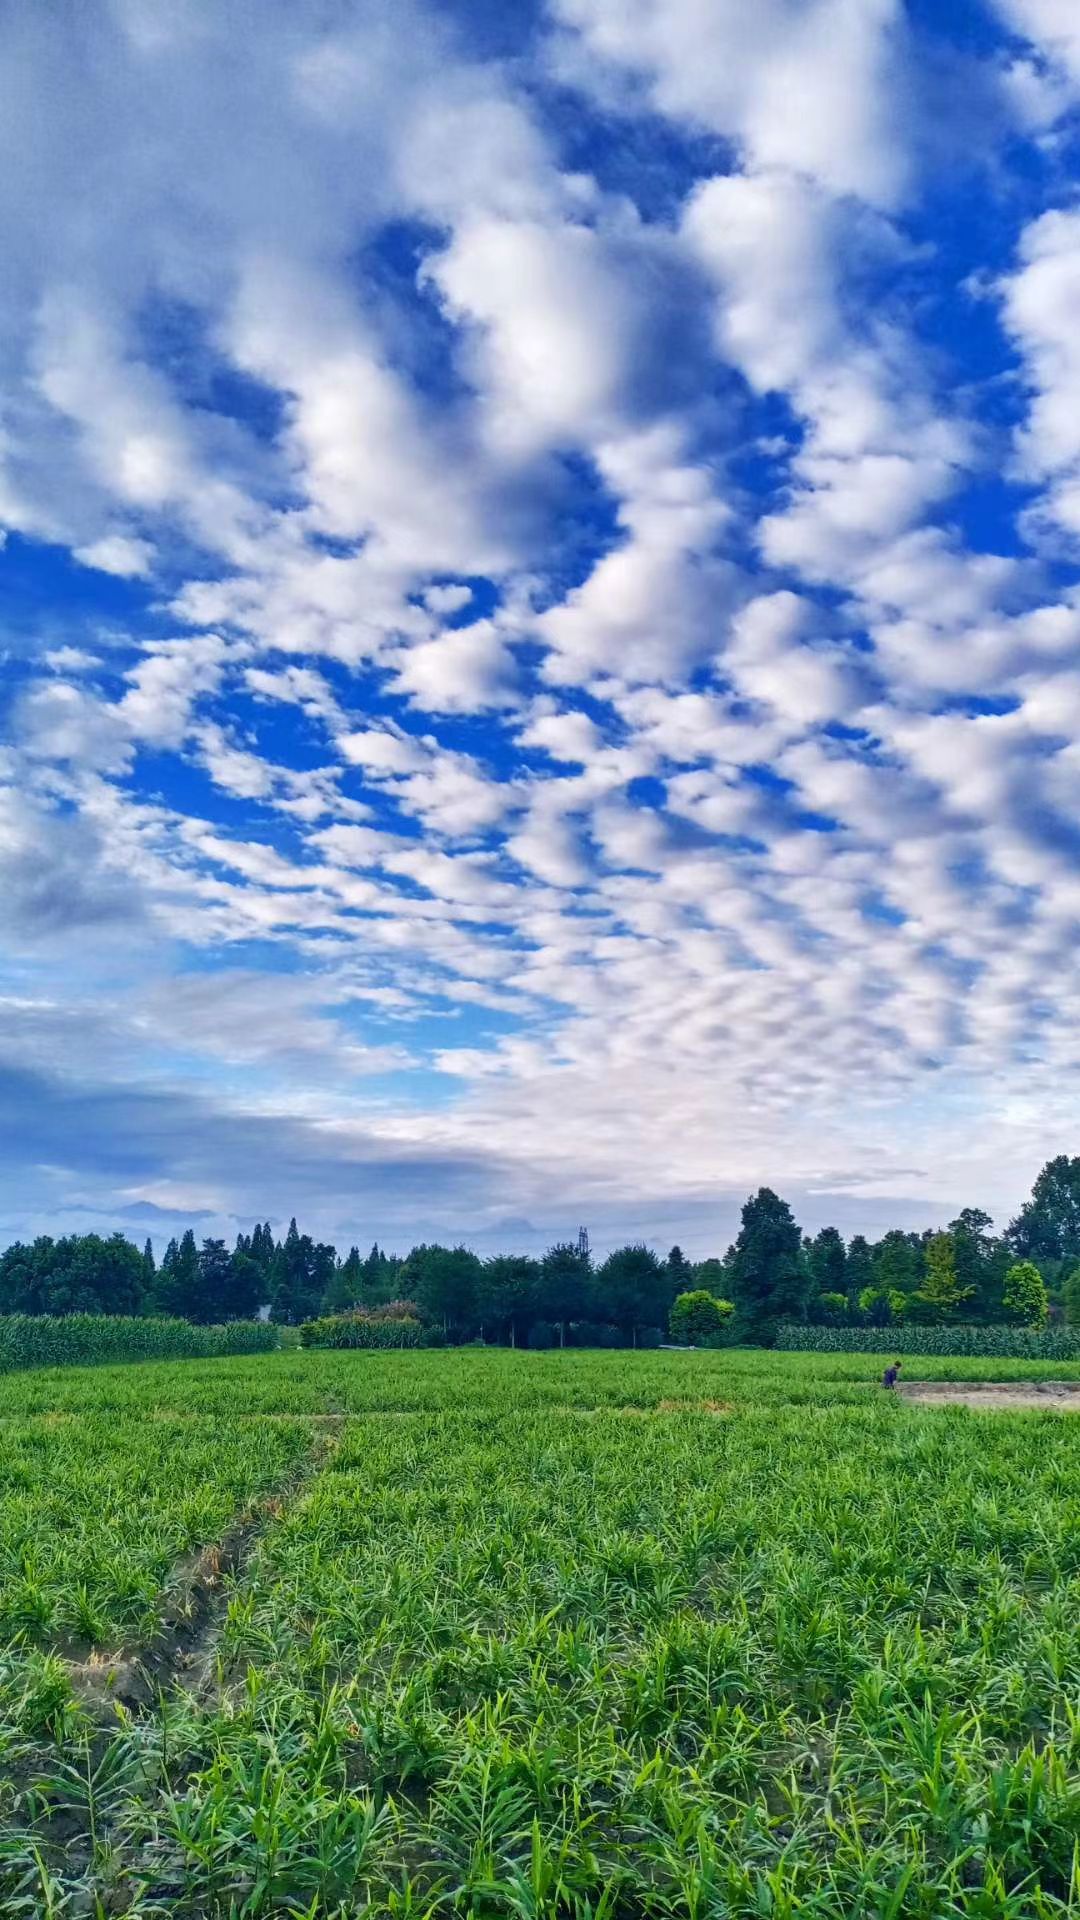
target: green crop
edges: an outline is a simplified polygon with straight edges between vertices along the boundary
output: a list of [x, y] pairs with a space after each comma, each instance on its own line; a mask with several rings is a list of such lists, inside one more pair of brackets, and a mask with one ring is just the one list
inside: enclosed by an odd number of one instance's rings
[[208, 1357], [266, 1352], [277, 1346], [278, 1330], [267, 1323], [238, 1321], [218, 1326], [199, 1326], [182, 1319], [155, 1317], [129, 1317], [84, 1313], [60, 1316], [0, 1315], [0, 1371], [67, 1365], [83, 1365], [164, 1357]]
[[[527, 1920], [887, 1920], [1035, 1920], [1080, 1913], [1080, 1421], [1059, 1413], [918, 1409], [877, 1390], [873, 1355], [757, 1352], [520, 1354], [319, 1352], [12, 1377], [0, 1384], [0, 1542], [38, 1527], [38, 1573], [51, 1552], [50, 1617], [0, 1635], [0, 1910], [161, 1920], [345, 1920], [346, 1915]], [[72, 1681], [73, 1599], [105, 1611], [109, 1634], [154, 1651], [153, 1687], [117, 1702], [89, 1697]], [[248, 1514], [251, 1534], [193, 1644], [169, 1647], [177, 1564]], [[1047, 1364], [1003, 1357], [992, 1366], [946, 1357], [912, 1366], [934, 1377], [1040, 1377]], [[0, 1596], [24, 1576], [4, 1559]], [[60, 1412], [34, 1411], [48, 1387]]]
[[1080, 1359], [1080, 1327], [1039, 1328], [997, 1325], [960, 1325], [842, 1328], [782, 1322], [777, 1329], [776, 1347], [790, 1351], [889, 1353], [898, 1351], [922, 1355], [945, 1355], [957, 1357], [1000, 1357], [1074, 1361]]

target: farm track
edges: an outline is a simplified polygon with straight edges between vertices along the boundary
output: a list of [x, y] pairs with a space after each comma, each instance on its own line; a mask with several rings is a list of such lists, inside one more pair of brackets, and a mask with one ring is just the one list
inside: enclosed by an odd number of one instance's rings
[[[256, 1417], [302, 1422], [314, 1429], [312, 1447], [300, 1465], [278, 1489], [255, 1502], [219, 1539], [177, 1562], [159, 1632], [150, 1642], [128, 1644], [108, 1654], [91, 1648], [56, 1647], [74, 1694], [89, 1715], [91, 1728], [81, 1750], [81, 1773], [87, 1783], [86, 1808], [48, 1805], [32, 1822], [32, 1838], [41, 1856], [43, 1877], [54, 1872], [85, 1881], [96, 1904], [85, 1909], [96, 1916], [128, 1911], [140, 1865], [112, 1828], [123, 1812], [122, 1795], [110, 1812], [107, 1790], [100, 1805], [91, 1783], [108, 1770], [114, 1742], [120, 1732], [128, 1749], [137, 1748], [143, 1735], [149, 1736], [137, 1786], [147, 1800], [177, 1788], [194, 1768], [166, 1769], [164, 1750], [156, 1754], [156, 1741], [167, 1696], [181, 1694], [196, 1710], [209, 1706], [219, 1677], [218, 1651], [233, 1586], [250, 1564], [269, 1528], [282, 1518], [333, 1459], [347, 1414], [301, 1415], [282, 1413]], [[40, 1800], [40, 1784], [20, 1768], [29, 1806]], [[108, 1886], [98, 1884], [97, 1865], [106, 1862]], [[133, 1776], [125, 1781], [126, 1790], [137, 1785]]]
[[[74, 1689], [90, 1708], [117, 1703], [138, 1712], [176, 1682], [195, 1695], [205, 1691], [215, 1663], [215, 1652], [229, 1598], [228, 1582], [245, 1569], [263, 1536], [329, 1462], [337, 1448], [326, 1429], [332, 1422], [335, 1429], [349, 1416], [335, 1415], [308, 1418], [316, 1433], [311, 1452], [280, 1489], [262, 1498], [217, 1540], [179, 1561], [169, 1588], [169, 1603], [163, 1614], [160, 1631], [151, 1642], [124, 1647], [108, 1654], [89, 1649], [62, 1654]], [[273, 1416], [299, 1420], [304, 1416]]]

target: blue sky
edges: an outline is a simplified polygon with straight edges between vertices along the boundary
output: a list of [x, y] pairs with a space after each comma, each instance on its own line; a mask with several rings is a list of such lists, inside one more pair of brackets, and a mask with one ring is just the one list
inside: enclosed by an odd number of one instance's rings
[[811, 1226], [938, 1222], [969, 1202], [1005, 1219], [1046, 1157], [1076, 1145], [1080, 840], [1080, 16], [1070, 0], [552, 0], [535, 5], [97, 0], [64, 14], [15, 0], [0, 23], [0, 888], [0, 1236], [109, 1223], [139, 1235], [301, 1217], [318, 1232], [400, 1245], [433, 1233], [525, 1246], [588, 1222], [599, 1245], [630, 1234], [704, 1253], [722, 1247], [750, 1186], [779, 1186]]

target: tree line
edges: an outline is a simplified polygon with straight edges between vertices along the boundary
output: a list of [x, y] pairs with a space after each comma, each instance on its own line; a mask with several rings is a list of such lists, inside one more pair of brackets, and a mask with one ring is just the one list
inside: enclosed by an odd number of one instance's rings
[[730, 1338], [764, 1340], [778, 1320], [885, 1326], [949, 1321], [1037, 1323], [1048, 1315], [1080, 1323], [1080, 1156], [1048, 1161], [1021, 1211], [999, 1236], [983, 1210], [965, 1207], [944, 1231], [890, 1231], [874, 1242], [827, 1226], [812, 1237], [802, 1233], [788, 1203], [767, 1187], [747, 1199], [736, 1239], [724, 1255], [692, 1263], [676, 1245], [664, 1258], [643, 1243], [622, 1246], [597, 1263], [585, 1241], [558, 1243], [540, 1257], [507, 1253], [484, 1259], [464, 1246], [418, 1245], [403, 1257], [373, 1246], [365, 1256], [353, 1245], [343, 1257], [334, 1246], [299, 1232], [295, 1218], [281, 1239], [267, 1222], [239, 1235], [232, 1249], [221, 1239], [174, 1238], [158, 1263], [150, 1240], [142, 1251], [123, 1235], [76, 1234], [12, 1244], [0, 1256], [0, 1313], [65, 1314], [74, 1312], [177, 1315], [205, 1325], [251, 1317], [268, 1308], [273, 1320], [288, 1324], [346, 1311], [379, 1312], [406, 1300], [450, 1338], [543, 1344], [639, 1341], [663, 1337], [675, 1298], [694, 1290], [731, 1303]]

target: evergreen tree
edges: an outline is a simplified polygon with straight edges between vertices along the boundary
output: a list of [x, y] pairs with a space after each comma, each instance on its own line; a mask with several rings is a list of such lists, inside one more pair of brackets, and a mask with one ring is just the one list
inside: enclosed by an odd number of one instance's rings
[[680, 1247], [676, 1244], [671, 1249], [667, 1257], [666, 1266], [670, 1292], [672, 1299], [691, 1286], [694, 1270], [691, 1262], [687, 1260]]
[[884, 1292], [915, 1293], [921, 1284], [925, 1270], [925, 1252], [920, 1236], [895, 1229], [889, 1231], [871, 1250], [872, 1267], [871, 1284]]
[[143, 1261], [147, 1287], [152, 1288], [156, 1270], [152, 1239], [148, 1237], [145, 1242], [143, 1253]]
[[338, 1263], [330, 1279], [323, 1297], [321, 1312], [330, 1314], [345, 1312], [360, 1302], [363, 1270], [358, 1248], [352, 1245], [345, 1260]]
[[854, 1305], [863, 1289], [874, 1287], [874, 1280], [872, 1251], [866, 1237], [860, 1234], [852, 1237], [847, 1250], [847, 1291], [849, 1299]]
[[808, 1243], [807, 1260], [812, 1291], [818, 1295], [828, 1292], [846, 1294], [848, 1282], [847, 1267], [847, 1253], [842, 1236], [835, 1227], [825, 1227]]
[[803, 1318], [806, 1305], [808, 1278], [802, 1250], [802, 1236], [787, 1203], [768, 1188], [762, 1188], [743, 1205], [741, 1230], [734, 1245], [730, 1268], [732, 1295], [745, 1337], [752, 1341], [766, 1336], [770, 1323], [783, 1318]]
[[1080, 1258], [1080, 1157], [1060, 1155], [1046, 1163], [1035, 1181], [1031, 1198], [1008, 1228], [1006, 1237], [1013, 1252], [1022, 1259], [1075, 1261]]

